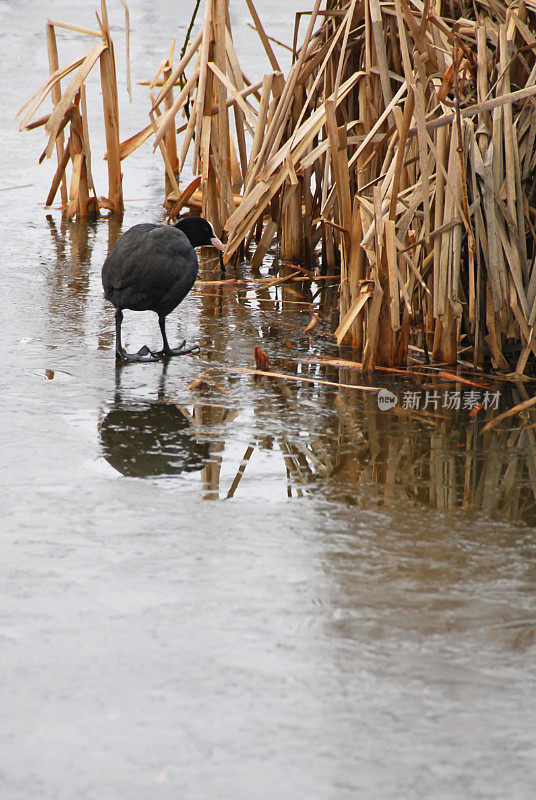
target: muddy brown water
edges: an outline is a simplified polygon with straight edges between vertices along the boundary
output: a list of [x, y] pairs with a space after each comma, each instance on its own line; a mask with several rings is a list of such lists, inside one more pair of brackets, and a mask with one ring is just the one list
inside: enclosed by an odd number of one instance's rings
[[[409, 378], [378, 373], [365, 381], [352, 369], [323, 366], [321, 359], [340, 357], [324, 318], [311, 334], [299, 330], [321, 306], [325, 290], [311, 303], [310, 288], [299, 284], [261, 290], [254, 283], [199, 287], [169, 319], [169, 337], [200, 343], [201, 355], [116, 370], [113, 355], [113, 311], [103, 301], [99, 268], [119, 232], [138, 222], [162, 219], [162, 168], [148, 145], [124, 165], [127, 210], [123, 222], [68, 223], [42, 206], [54, 167], [35, 163], [44, 142], [39, 132], [18, 135], [12, 116], [45, 76], [44, 15], [93, 27], [92, 9], [81, 3], [2, 2], [2, 218], [0, 312], [1, 325], [2, 547], [0, 794], [10, 800], [278, 799], [533, 798], [536, 788], [536, 640], [535, 432], [516, 421], [483, 438], [482, 423], [534, 391], [486, 378], [478, 387], [431, 374]], [[153, 75], [174, 33], [182, 43], [185, 21], [178, 3], [131, 1], [134, 81]], [[130, 348], [159, 343], [155, 316], [126, 313], [126, 338]], [[274, 369], [317, 382], [259, 380], [237, 370], [252, 367], [255, 344], [269, 355]], [[252, 77], [265, 68], [242, 9], [232, 17]], [[136, 86], [133, 106], [121, 97], [123, 137], [144, 126], [145, 90]], [[260, 5], [270, 33], [290, 40], [289, 4]], [[98, 193], [106, 192], [98, 114], [91, 130]], [[122, 75], [122, 9], [109, 4]], [[202, 258], [200, 278], [218, 279], [218, 262], [209, 251]], [[81, 52], [80, 39], [68, 33], [61, 39], [65, 62]], [[379, 387], [397, 395], [396, 408], [378, 409]], [[472, 391], [491, 407], [471, 417]], [[229, 273], [238, 279], [255, 277], [245, 263]], [[272, 275], [269, 256], [259, 274]]]

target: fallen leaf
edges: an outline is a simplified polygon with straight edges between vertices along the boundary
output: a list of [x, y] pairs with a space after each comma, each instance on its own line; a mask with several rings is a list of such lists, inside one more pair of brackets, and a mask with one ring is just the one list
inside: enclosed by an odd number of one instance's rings
[[269, 358], [265, 352], [258, 346], [255, 346], [254, 351], [254, 355], [257, 369], [263, 371], [270, 371], [270, 363]]

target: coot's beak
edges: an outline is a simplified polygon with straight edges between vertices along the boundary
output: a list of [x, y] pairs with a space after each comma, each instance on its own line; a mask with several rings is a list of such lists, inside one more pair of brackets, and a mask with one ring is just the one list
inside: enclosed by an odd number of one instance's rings
[[215, 236], [214, 237], [210, 239], [211, 244], [217, 249], [221, 252], [224, 252], [224, 246], [222, 242]]

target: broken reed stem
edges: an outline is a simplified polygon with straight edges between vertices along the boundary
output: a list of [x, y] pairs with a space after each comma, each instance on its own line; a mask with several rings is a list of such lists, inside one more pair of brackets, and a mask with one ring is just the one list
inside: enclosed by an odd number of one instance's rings
[[331, 387], [342, 388], [358, 391], [365, 393], [372, 392], [378, 392], [380, 387], [365, 386], [359, 385], [347, 384], [313, 378], [309, 378], [304, 376], [291, 375], [283, 373], [271, 372], [254, 369], [224, 366], [225, 371], [247, 374], [257, 376], [266, 377], [274, 379], [281, 379], [299, 383], [308, 383]]
[[[109, 35], [108, 23], [103, 20], [105, 27], [103, 32], [107, 45], [100, 58], [100, 68], [104, 119], [107, 153], [108, 182], [109, 184], [108, 199], [112, 207], [112, 214], [122, 214], [124, 209], [122, 186], [119, 129], [119, 117], [116, 72], [113, 44]], [[104, 0], [102, 0], [103, 15], [106, 7]]]
[[[58, 52], [54, 24], [49, 21], [46, 26], [46, 33], [50, 75], [52, 76], [59, 68]], [[62, 130], [58, 136], [56, 142], [56, 148], [58, 164], [59, 169], [64, 162], [64, 134]], [[60, 190], [62, 207], [65, 208], [68, 201], [66, 179], [64, 173], [65, 166], [61, 172], [60, 184], [61, 188]], [[60, 102], [62, 93], [60, 83], [58, 80], [53, 86], [51, 92], [52, 101], [55, 107]], [[45, 205], [51, 205], [51, 202]]]

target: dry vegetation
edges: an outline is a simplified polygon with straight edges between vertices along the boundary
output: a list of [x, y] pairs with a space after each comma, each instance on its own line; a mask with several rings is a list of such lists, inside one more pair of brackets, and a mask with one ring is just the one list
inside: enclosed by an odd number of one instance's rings
[[[31, 127], [30, 118], [51, 88], [55, 111], [43, 121], [50, 136], [46, 154], [58, 149], [59, 165], [48, 202], [62, 183], [68, 159], [73, 163], [69, 200], [63, 185], [63, 201], [70, 215], [88, 213], [97, 203], [92, 186], [82, 84], [91, 67], [100, 60], [106, 119], [111, 208], [121, 210], [120, 161], [152, 135], [166, 166], [166, 205], [172, 218], [185, 206], [197, 207], [227, 234], [227, 260], [250, 251], [253, 265], [259, 265], [276, 237], [282, 258], [325, 275], [340, 272], [338, 342], [351, 345], [365, 367], [407, 364], [409, 342], [438, 361], [455, 364], [461, 354], [479, 368], [488, 356], [496, 369], [524, 374], [531, 353], [536, 353], [535, 183], [536, 99], [536, 3], [475, 0], [471, 3], [411, 0], [328, 0], [296, 18], [292, 69], [283, 77], [275, 50], [251, 0], [246, 1], [270, 69], [254, 83], [243, 73], [234, 43], [227, 0], [206, 0], [200, 31], [188, 39], [175, 65], [174, 44], [151, 81], [149, 125], [119, 147], [116, 129], [117, 94], [111, 44], [103, 1], [98, 42], [86, 58], [59, 71], [52, 22], [47, 27], [52, 76], [27, 109], [22, 126]], [[79, 68], [67, 91], [61, 96], [59, 78]], [[187, 161], [194, 180], [182, 188], [179, 177]], [[70, 123], [69, 145], [64, 149], [62, 129]]]
[[[68, 218], [96, 215], [102, 207], [119, 214], [123, 212], [122, 180], [119, 151], [119, 117], [116, 72], [113, 43], [111, 38], [105, 0], [101, 0], [101, 14], [96, 14], [99, 27], [98, 31], [48, 19], [46, 26], [46, 36], [50, 73], [50, 77], [17, 114], [22, 117], [19, 129], [28, 130], [44, 126], [49, 141], [38, 162], [57, 154], [58, 165], [45, 205], [52, 205], [59, 189], [62, 206]], [[108, 197], [97, 197], [91, 171], [91, 154], [88, 125], [85, 80], [99, 62], [106, 143], [109, 185]], [[60, 69], [56, 32], [59, 28], [79, 33], [98, 40], [87, 54]], [[32, 119], [50, 92], [54, 111], [36, 120]], [[61, 81], [74, 72], [74, 75], [65, 91], [61, 90]], [[72, 170], [69, 189], [67, 185], [67, 168], [70, 161]], [[121, 0], [125, 7], [128, 52], [128, 9], [125, 2]], [[64, 131], [69, 125], [69, 136], [66, 144]]]

